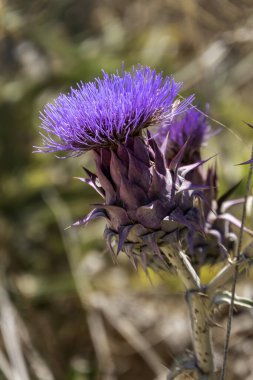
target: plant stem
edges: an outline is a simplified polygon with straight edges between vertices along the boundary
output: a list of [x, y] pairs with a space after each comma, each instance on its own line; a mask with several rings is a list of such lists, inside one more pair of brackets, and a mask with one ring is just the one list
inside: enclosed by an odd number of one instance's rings
[[196, 292], [190, 291], [188, 297], [188, 303], [190, 311], [191, 320], [192, 328], [192, 336], [195, 356], [196, 356], [198, 367], [207, 375], [210, 380], [213, 378], [213, 369], [214, 369], [212, 348], [211, 341], [211, 332], [210, 327], [208, 321], [208, 315], [207, 306], [208, 304], [204, 298], [203, 294]]
[[203, 289], [199, 278], [184, 252], [171, 247], [161, 245], [160, 248], [177, 272], [186, 289], [187, 302], [190, 312], [192, 331], [192, 339], [196, 363], [197, 366], [203, 375], [200, 374], [199, 379], [205, 379], [212, 380], [214, 371], [213, 358], [210, 329], [208, 322], [208, 307], [207, 296], [203, 293]]

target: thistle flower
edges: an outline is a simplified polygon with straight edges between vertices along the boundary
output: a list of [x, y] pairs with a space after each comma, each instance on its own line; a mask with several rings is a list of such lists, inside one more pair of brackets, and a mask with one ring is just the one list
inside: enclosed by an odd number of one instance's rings
[[[202, 213], [205, 235], [197, 233], [194, 234], [191, 242], [191, 250], [195, 252], [193, 256], [188, 248], [188, 255], [192, 257], [192, 260], [197, 260], [199, 264], [214, 262], [226, 257], [226, 255], [235, 250], [237, 237], [232, 231], [231, 225], [233, 225], [239, 228], [241, 222], [228, 212], [229, 208], [241, 202], [243, 200], [237, 200], [229, 201], [228, 198], [236, 188], [236, 185], [226, 193], [222, 197], [218, 198], [218, 182], [216, 165], [206, 171], [202, 165], [205, 161], [201, 161], [201, 147], [205, 145], [210, 137], [214, 134], [207, 120], [207, 116], [196, 108], [190, 108], [183, 113], [172, 120], [171, 124], [164, 127], [160, 127], [155, 137], [166, 159], [167, 166], [170, 170], [171, 165], [177, 156], [183, 151], [182, 160], [182, 164], [196, 164], [195, 169], [188, 172], [186, 179], [191, 182], [193, 186], [197, 184], [199, 187], [203, 186], [201, 192], [198, 191], [198, 195], [202, 198]], [[253, 234], [249, 229], [245, 228], [248, 233]]]
[[[69, 94], [59, 96], [53, 104], [48, 104], [41, 116], [41, 128], [45, 131], [42, 135], [44, 146], [36, 149], [40, 152], [68, 152], [68, 155], [79, 155], [84, 152], [92, 151], [96, 165], [96, 174], [84, 169], [88, 177], [80, 179], [90, 185], [102, 196], [104, 202], [100, 204], [87, 216], [73, 225], [83, 225], [99, 216], [107, 219], [105, 237], [111, 251], [117, 255], [122, 249], [136, 266], [136, 260], [140, 260], [144, 267], [158, 261], [160, 265], [168, 265], [158, 246], [164, 243], [182, 245], [194, 263], [200, 261], [197, 256], [201, 253], [201, 260], [205, 261], [205, 253], [210, 247], [202, 235], [215, 225], [207, 220], [208, 213], [203, 213], [203, 205], [206, 201], [203, 189], [203, 183], [194, 183], [187, 178], [190, 172], [196, 171], [203, 162], [189, 161], [185, 158], [191, 150], [190, 138], [181, 146], [166, 168], [165, 156], [147, 129], [152, 126], [166, 128], [173, 123], [174, 118], [185, 110], [194, 97], [190, 97], [175, 107], [174, 103], [181, 86], [170, 77], [165, 78], [148, 68], [139, 67], [129, 72], [113, 75], [103, 73], [103, 78], [87, 84], [81, 83], [77, 89], [71, 89]], [[214, 233], [212, 245], [219, 248], [215, 251], [218, 257], [222, 244]], [[187, 120], [197, 120], [200, 124], [196, 111], [189, 114]], [[196, 133], [194, 152], [201, 143], [201, 138]], [[184, 138], [175, 131], [174, 135], [180, 145]], [[209, 182], [215, 181], [210, 172]], [[184, 130], [192, 132], [192, 127]], [[194, 248], [201, 246], [201, 251]]]
[[201, 147], [206, 144], [207, 141], [211, 134], [211, 128], [208, 122], [206, 115], [196, 108], [189, 108], [183, 113], [174, 118], [170, 124], [160, 127], [156, 135], [156, 139], [159, 145], [162, 146], [168, 164], [176, 155], [189, 139], [189, 143], [185, 151], [182, 163], [187, 164], [197, 162], [201, 159], [200, 152]]

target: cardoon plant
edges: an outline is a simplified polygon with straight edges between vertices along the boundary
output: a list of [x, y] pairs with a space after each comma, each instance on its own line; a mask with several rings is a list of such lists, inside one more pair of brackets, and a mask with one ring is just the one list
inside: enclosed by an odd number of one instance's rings
[[[93, 82], [80, 84], [66, 95], [60, 95], [52, 104], [48, 104], [41, 115], [43, 146], [36, 149], [40, 152], [65, 152], [67, 156], [76, 156], [91, 151], [95, 162], [96, 170], [94, 174], [85, 168], [86, 178], [80, 179], [90, 185], [99, 193], [103, 200], [84, 218], [73, 224], [73, 226], [84, 225], [94, 219], [101, 217], [106, 218], [105, 239], [110, 250], [116, 257], [122, 250], [129, 257], [134, 266], [141, 264], [145, 270], [149, 265], [157, 269], [172, 270], [178, 274], [185, 287], [192, 325], [194, 354], [190, 361], [185, 363], [170, 378], [177, 379], [180, 373], [191, 373], [194, 378], [213, 379], [214, 373], [210, 326], [213, 299], [217, 289], [222, 282], [219, 277], [211, 283], [210, 290], [201, 284], [198, 274], [201, 265], [223, 260], [235, 249], [237, 238], [231, 230], [231, 223], [240, 228], [240, 222], [227, 212], [228, 208], [236, 202], [226, 201], [226, 195], [217, 199], [217, 176], [215, 166], [204, 169], [207, 163], [201, 159], [200, 149], [212, 131], [205, 116], [192, 106], [193, 95], [179, 103], [177, 99], [181, 86], [171, 77], [164, 77], [147, 67], [137, 67], [130, 72], [124, 71], [111, 75], [104, 73], [102, 79], [98, 78]], [[230, 278], [227, 272], [225, 282]]]

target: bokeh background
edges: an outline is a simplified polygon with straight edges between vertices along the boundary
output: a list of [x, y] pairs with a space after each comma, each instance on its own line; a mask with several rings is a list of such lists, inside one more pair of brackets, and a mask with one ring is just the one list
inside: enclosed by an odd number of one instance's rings
[[[91, 164], [89, 155], [67, 160], [59, 160], [52, 155], [32, 154], [33, 146], [41, 144], [39, 133], [39, 112], [45, 104], [80, 80], [88, 81], [101, 74], [102, 69], [113, 72], [124, 64], [127, 69], [139, 63], [173, 75], [184, 84], [182, 96], [195, 92], [198, 106], [205, 110], [205, 103], [209, 104], [210, 125], [220, 132], [203, 151], [204, 157], [218, 152], [217, 161], [220, 179], [220, 193], [243, 178], [236, 195], [243, 196], [247, 168], [233, 165], [249, 158], [253, 132], [243, 121], [253, 123], [253, 0], [155, 0], [131, 0], [124, 2], [113, 0], [28, 0], [2, 1], [0, 3], [0, 273], [0, 379], [17, 380], [37, 379], [42, 380], [110, 380], [165, 379], [166, 366], [174, 365], [190, 345], [188, 322], [181, 286], [173, 276], [150, 273], [150, 280], [140, 269], [136, 272], [125, 258], [120, 256], [117, 264], [113, 263], [102, 238], [103, 222], [94, 223], [85, 228], [64, 230], [71, 223], [87, 213], [98, 199], [92, 190], [74, 178], [83, 175], [81, 166]], [[238, 311], [234, 318], [228, 379], [253, 379], [253, 315], [249, 312]], [[224, 334], [224, 328], [214, 328], [217, 363], [221, 363]], [[252, 281], [249, 276], [238, 284], [241, 294], [253, 296]], [[219, 313], [219, 323], [224, 324], [227, 313], [226, 308]], [[206, 279], [214, 274], [215, 269], [208, 269], [202, 273]], [[252, 214], [247, 222], [253, 226]]]

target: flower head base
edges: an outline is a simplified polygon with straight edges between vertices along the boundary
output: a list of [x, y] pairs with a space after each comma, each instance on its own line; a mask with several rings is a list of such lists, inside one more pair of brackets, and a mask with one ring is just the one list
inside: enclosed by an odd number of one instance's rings
[[[105, 201], [97, 206], [89, 215], [82, 220], [78, 221], [75, 225], [82, 225], [97, 217], [104, 217], [107, 221], [107, 227], [105, 231], [105, 235], [108, 245], [114, 253], [124, 250], [130, 258], [136, 258], [148, 263], [156, 261], [160, 266], [164, 263], [158, 247], [161, 242], [188, 244], [195, 234], [204, 232], [204, 226], [201, 219], [201, 210], [198, 205], [198, 190], [201, 190], [197, 186], [191, 187], [191, 183], [185, 180], [184, 176], [191, 168], [182, 167], [182, 171], [179, 167], [180, 163], [174, 166], [172, 171], [167, 170], [164, 158], [154, 139], [150, 138], [145, 140], [139, 136], [129, 138], [124, 145], [119, 144], [116, 150], [110, 150], [104, 147], [95, 152], [96, 174], [91, 173], [86, 169], [89, 179], [82, 179], [98, 191]], [[111, 248], [116, 242], [116, 249]]]
[[110, 75], [104, 72], [102, 79], [98, 78], [93, 82], [79, 84], [77, 89], [72, 89], [68, 95], [60, 95], [53, 104], [48, 104], [41, 115], [41, 128], [45, 131], [42, 135], [44, 147], [38, 148], [38, 151], [49, 152], [70, 151], [72, 155], [78, 155], [86, 151], [106, 147], [112, 148], [120, 143], [124, 143], [129, 137], [142, 135], [142, 130], [153, 125], [164, 126], [171, 123], [173, 117], [183, 111], [194, 97], [190, 97], [180, 104], [178, 108], [174, 109], [173, 104], [182, 84], [176, 83], [172, 77], [167, 77], [163, 80], [162, 74], [148, 68], [139, 66], [137, 69], [133, 68], [131, 72], [122, 71], [121, 76], [119, 73]]

